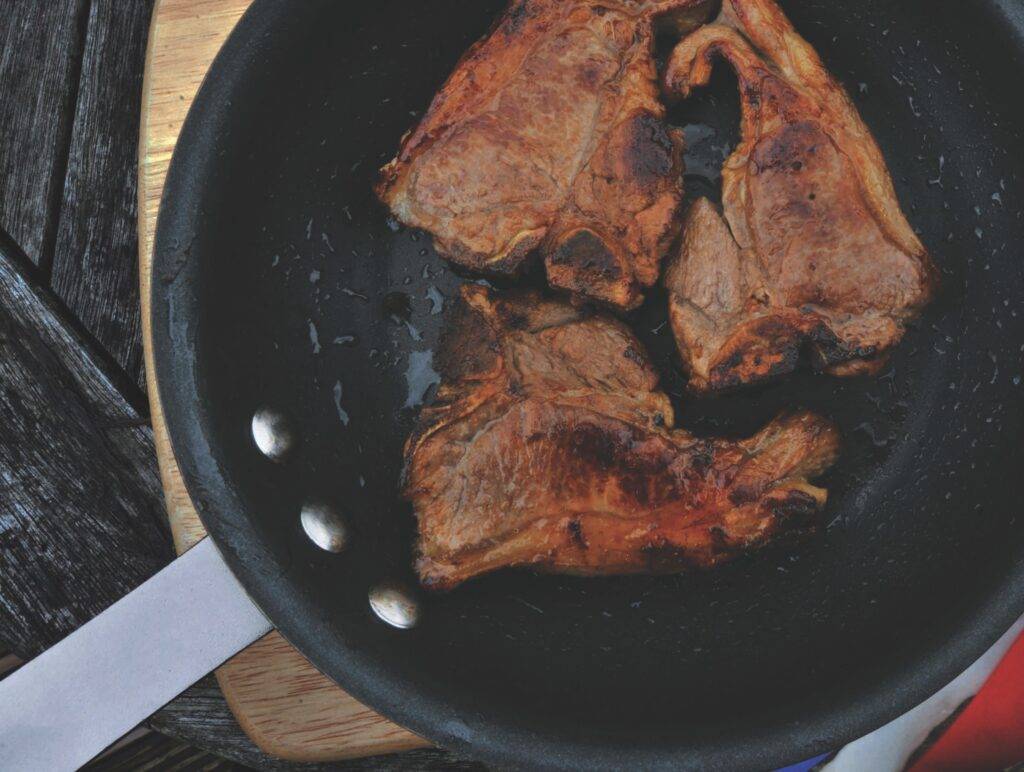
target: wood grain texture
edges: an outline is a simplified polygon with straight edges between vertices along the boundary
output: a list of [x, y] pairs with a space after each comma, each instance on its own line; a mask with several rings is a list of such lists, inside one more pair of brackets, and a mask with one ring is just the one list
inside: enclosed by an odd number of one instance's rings
[[[153, 428], [175, 546], [179, 553], [206, 534], [188, 497], [170, 447], [155, 384], [148, 329], [152, 241], [163, 182], [180, 127], [211, 60], [251, 0], [159, 0], [149, 35], [149, 50], [143, 94], [142, 123], [139, 156], [139, 244], [143, 329]], [[317, 671], [275, 631], [219, 668], [217, 678], [239, 723], [264, 752], [286, 759], [310, 762], [356, 757], [422, 747], [426, 742], [365, 708]]]
[[91, 0], [72, 133], [52, 261], [51, 286], [100, 345], [110, 352], [131, 379], [139, 382], [142, 377], [142, 353], [138, 295], [136, 157], [138, 141], [141, 88], [152, 0]]
[[465, 761], [445, 751], [433, 749], [410, 750], [402, 753], [328, 762], [298, 762], [269, 757], [261, 753], [238, 728], [237, 724], [225, 703], [216, 679], [212, 676], [202, 680], [190, 690], [188, 700], [176, 700], [151, 721], [150, 725], [161, 733], [250, 767], [271, 772], [325, 772], [365, 770], [384, 772], [406, 770], [483, 770], [483, 766], [477, 763]]
[[[0, 676], [59, 640], [124, 595], [173, 558], [150, 427], [122, 395], [121, 375], [76, 329], [57, 299], [38, 284], [38, 273], [12, 242], [0, 237], [0, 578], [0, 630], [4, 639]], [[257, 768], [278, 766], [255, 746], [238, 725], [212, 677], [186, 691], [149, 721], [156, 728]]]
[[6, 641], [19, 656], [27, 658], [52, 645], [156, 572], [172, 557], [164, 517], [150, 428], [124, 398], [88, 343], [60, 318], [57, 302], [35, 282], [34, 272], [12, 244], [0, 244], [0, 427], [0, 574], [5, 580], [0, 596], [0, 628]]
[[59, 206], [78, 79], [77, 73], [84, 40], [84, 22], [89, 0], [4, 0], [0, 6], [0, 172], [0, 226], [35, 263], [48, 267]]
[[190, 746], [172, 738], [151, 732], [143, 737], [105, 754], [101, 759], [95, 760], [84, 767], [84, 772], [142, 772], [146, 770], [174, 770], [178, 772], [239, 772], [245, 769], [242, 765], [210, 754], [201, 749]]

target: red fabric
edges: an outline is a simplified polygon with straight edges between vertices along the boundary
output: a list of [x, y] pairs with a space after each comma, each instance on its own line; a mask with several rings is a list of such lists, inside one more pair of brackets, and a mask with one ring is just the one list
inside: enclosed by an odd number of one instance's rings
[[946, 732], [911, 768], [911, 772], [984, 772], [1001, 770], [1024, 761], [1024, 634], [1014, 644], [983, 686], [981, 690]]

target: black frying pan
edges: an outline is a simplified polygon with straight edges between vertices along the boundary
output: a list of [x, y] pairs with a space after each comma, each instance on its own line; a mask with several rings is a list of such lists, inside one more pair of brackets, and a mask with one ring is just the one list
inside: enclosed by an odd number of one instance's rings
[[[410, 568], [414, 526], [409, 506], [397, 497], [402, 445], [429, 381], [422, 366], [442, 327], [435, 292], [451, 301], [461, 279], [436, 255], [427, 236], [397, 227], [370, 193], [371, 182], [467, 46], [485, 31], [503, 4], [495, 0], [347, 3], [256, 0], [217, 59], [184, 127], [167, 183], [157, 235], [152, 323], [160, 388], [177, 458], [205, 524], [246, 587], [283, 634], [320, 668], [367, 704], [436, 742], [488, 760], [526, 765], [764, 767], [800, 760], [870, 731], [937, 690], [986, 649], [1024, 609], [1024, 532], [1019, 455], [1024, 389], [1024, 101], [1024, 4], [1016, 0], [791, 0], [782, 6], [853, 95], [888, 160], [903, 207], [942, 268], [943, 291], [880, 377], [842, 380], [802, 373], [755, 391], [699, 400], [686, 396], [659, 292], [629, 319], [654, 354], [685, 427], [715, 434], [749, 433], [784, 407], [804, 406], [836, 419], [845, 438], [841, 462], [825, 481], [831, 492], [822, 534], [788, 550], [770, 551], [700, 576], [583, 579], [505, 571], [423, 601], [423, 620], [410, 632], [388, 628], [369, 612], [366, 591], [383, 578], [415, 582]], [[716, 194], [716, 168], [738, 129], [735, 83], [723, 66], [707, 91], [674, 110], [672, 120], [690, 126], [688, 195]], [[310, 496], [342, 503], [356, 536], [341, 556], [317, 550], [300, 528], [298, 511]], [[291, 415], [301, 435], [299, 451], [284, 465], [259, 455], [249, 434], [251, 416], [263, 404]]]

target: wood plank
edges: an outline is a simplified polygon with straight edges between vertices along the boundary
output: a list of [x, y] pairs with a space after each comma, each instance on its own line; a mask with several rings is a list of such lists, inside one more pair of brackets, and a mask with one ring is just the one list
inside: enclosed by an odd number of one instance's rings
[[3, 578], [0, 606], [2, 637], [20, 657], [27, 658], [52, 645], [153, 574], [171, 558], [150, 429], [127, 402], [90, 348], [60, 317], [54, 298], [37, 284], [25, 259], [12, 244], [0, 244], [0, 397], [0, 574]]
[[[90, 352], [91, 344], [76, 333], [56, 298], [39, 285], [37, 272], [9, 239], [0, 239], [0, 427], [0, 578], [0, 634], [4, 641], [3, 673], [52, 645], [150, 576], [172, 558], [151, 430], [124, 398], [98, 352]], [[256, 748], [236, 723], [212, 677], [185, 692], [150, 720], [151, 725], [256, 767], [275, 764]]]
[[[179, 553], [206, 534], [188, 496], [170, 448], [155, 384], [149, 345], [148, 310], [152, 240], [163, 182], [181, 124], [214, 55], [251, 0], [160, 0], [153, 15], [143, 97], [142, 125], [139, 155], [140, 271], [151, 415], [174, 541]], [[216, 672], [219, 683], [240, 724], [263, 751], [282, 758], [301, 761], [321, 761], [424, 747], [425, 741], [391, 723], [355, 701], [314, 668], [275, 631], [228, 662]]]
[[0, 25], [0, 226], [37, 263], [48, 265], [63, 182], [77, 82], [77, 73], [84, 43], [84, 22], [89, 0], [3, 0]]
[[[0, 432], [0, 625], [5, 655], [0, 661], [0, 676], [59, 640], [147, 578], [173, 558], [150, 428], [124, 397], [100, 355], [73, 328], [55, 297], [39, 285], [37, 273], [11, 241], [0, 237]], [[266, 760], [235, 722], [220, 690], [202, 683], [184, 693], [151, 721], [179, 735], [202, 734], [204, 745], [256, 766]]]
[[266, 755], [241, 731], [226, 704], [216, 679], [212, 676], [202, 680], [189, 691], [187, 698], [180, 698], [164, 709], [149, 722], [152, 727], [161, 733], [252, 768], [280, 772], [327, 772], [337, 770], [362, 770], [387, 772], [391, 770], [483, 770], [482, 765], [460, 759], [449, 752], [433, 749], [407, 751], [403, 753], [327, 762], [302, 762], [285, 760]]
[[[40, 287], [41, 274], [17, 259], [4, 263], [0, 276], [0, 376], [4, 385], [0, 406], [5, 433], [0, 440], [0, 466], [6, 474], [0, 481], [0, 574], [6, 581], [0, 601], [0, 627], [23, 656], [30, 656], [54, 643], [160, 567], [170, 557], [159, 525], [161, 505], [153, 470], [152, 439], [141, 415], [121, 396], [127, 385], [49, 293]], [[212, 679], [189, 690], [151, 719], [153, 725], [258, 768], [285, 768], [258, 750], [239, 728]], [[90, 57], [85, 66], [97, 71], [86, 77], [78, 111], [86, 111], [85, 127], [75, 138], [78, 157], [88, 149], [88, 136], [101, 137], [100, 123], [111, 116], [95, 116], [119, 101], [111, 86], [97, 81], [119, 46], [98, 32], [90, 36]], [[101, 208], [60, 228], [61, 246], [72, 247], [76, 228], [92, 238], [84, 248], [100, 250], [106, 244], [124, 244], [123, 218]], [[118, 169], [117, 160], [95, 154], [69, 170], [64, 204], [77, 206], [86, 180]], [[30, 219], [32, 227], [12, 228], [37, 249], [44, 242], [45, 218]], [[88, 26], [93, 31], [113, 22], [109, 0], [98, 0]], [[17, 175], [5, 174], [2, 216], [28, 212], [32, 207], [15, 210], [5, 205]], [[61, 26], [50, 22], [28, 28], [18, 22], [1, 30], [8, 42], [14, 29], [41, 30], [47, 23], [56, 40]], [[74, 305], [71, 274], [58, 265], [55, 277]], [[105, 195], [111, 200], [132, 182], [114, 174]], [[431, 756], [411, 758], [405, 764], [435, 764], [446, 755], [436, 751]], [[9, 59], [4, 62], [4, 95], [12, 94]], [[53, 129], [55, 120], [34, 119]], [[96, 236], [88, 231], [95, 227], [106, 230]], [[18, 104], [13, 96], [0, 107]], [[14, 246], [4, 243], [5, 251], [18, 252]], [[17, 139], [16, 132], [8, 132], [5, 140]], [[124, 144], [123, 136], [108, 143]], [[327, 769], [322, 764], [300, 767]], [[2, 54], [18, 47], [5, 45]], [[124, 128], [109, 129], [111, 137]], [[57, 5], [45, 8], [52, 15]]]
[[141, 299], [146, 370], [149, 387], [151, 413], [174, 544], [179, 554], [206, 535], [189, 499], [171, 451], [156, 390], [150, 351], [148, 322], [151, 275], [152, 242], [163, 184], [181, 125], [211, 61], [251, 0], [157, 0], [150, 29], [142, 98], [140, 141], [138, 151], [138, 226]]
[[[38, 274], [13, 242], [0, 234], [0, 427], [0, 615], [0, 630], [6, 654], [0, 662], [0, 676], [56, 642], [150, 576], [173, 558], [150, 427], [122, 395], [125, 386], [99, 353], [74, 328], [57, 299], [39, 285]], [[207, 729], [212, 712], [222, 715], [221, 732], [212, 738], [214, 746], [249, 751], [238, 755], [254, 765], [265, 759], [234, 721], [222, 694], [199, 685], [185, 692], [153, 720], [170, 728]]]
[[101, 346], [108, 351], [134, 382], [142, 380], [142, 356], [137, 275], [137, 153], [142, 80], [152, 0], [91, 0], [69, 153], [52, 261], [51, 286]]
[[174, 739], [150, 732], [142, 737], [108, 752], [83, 768], [89, 772], [142, 772], [150, 770], [174, 770], [178, 772], [235, 772], [245, 769], [242, 765], [210, 754]]

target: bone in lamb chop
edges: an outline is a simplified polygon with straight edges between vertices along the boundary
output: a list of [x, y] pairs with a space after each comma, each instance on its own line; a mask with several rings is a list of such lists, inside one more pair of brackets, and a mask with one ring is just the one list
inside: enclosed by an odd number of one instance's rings
[[682, 134], [665, 123], [653, 55], [655, 25], [668, 25], [682, 34], [707, 17], [708, 0], [514, 0], [487, 36], [470, 48], [436, 96], [418, 127], [403, 138], [397, 157], [383, 168], [375, 191], [402, 223], [429, 231], [440, 254], [472, 271], [498, 275], [517, 275], [532, 254], [540, 252], [550, 285], [626, 310], [641, 304], [643, 291], [658, 279], [661, 261], [678, 232], [682, 185]]
[[795, 369], [801, 350], [809, 352], [812, 364], [837, 376], [876, 372], [933, 293], [936, 277], [929, 255], [902, 214], [881, 152], [843, 89], [829, 74], [811, 46], [800, 37], [772, 0], [724, 0], [718, 19], [682, 40], [671, 54], [664, 80], [668, 92], [683, 96], [708, 82], [714, 60], [724, 57], [737, 72], [742, 107], [741, 142], [723, 167], [723, 217], [707, 199], [697, 200], [685, 217], [682, 242], [665, 275], [673, 329], [694, 390], [701, 391], [746, 384]]
[[509, 566], [587, 575], [660, 572], [710, 567], [780, 536], [813, 528], [827, 492], [808, 482], [834, 463], [839, 439], [831, 423], [807, 412], [782, 416], [747, 440], [700, 439], [674, 427], [673, 411], [642, 348], [626, 326], [609, 316], [592, 314], [532, 292], [499, 295], [478, 285], [466, 285], [438, 354], [442, 380], [435, 404], [423, 410], [418, 427], [407, 443], [404, 494], [413, 504], [419, 527], [417, 570], [424, 586], [448, 589], [474, 576]]

